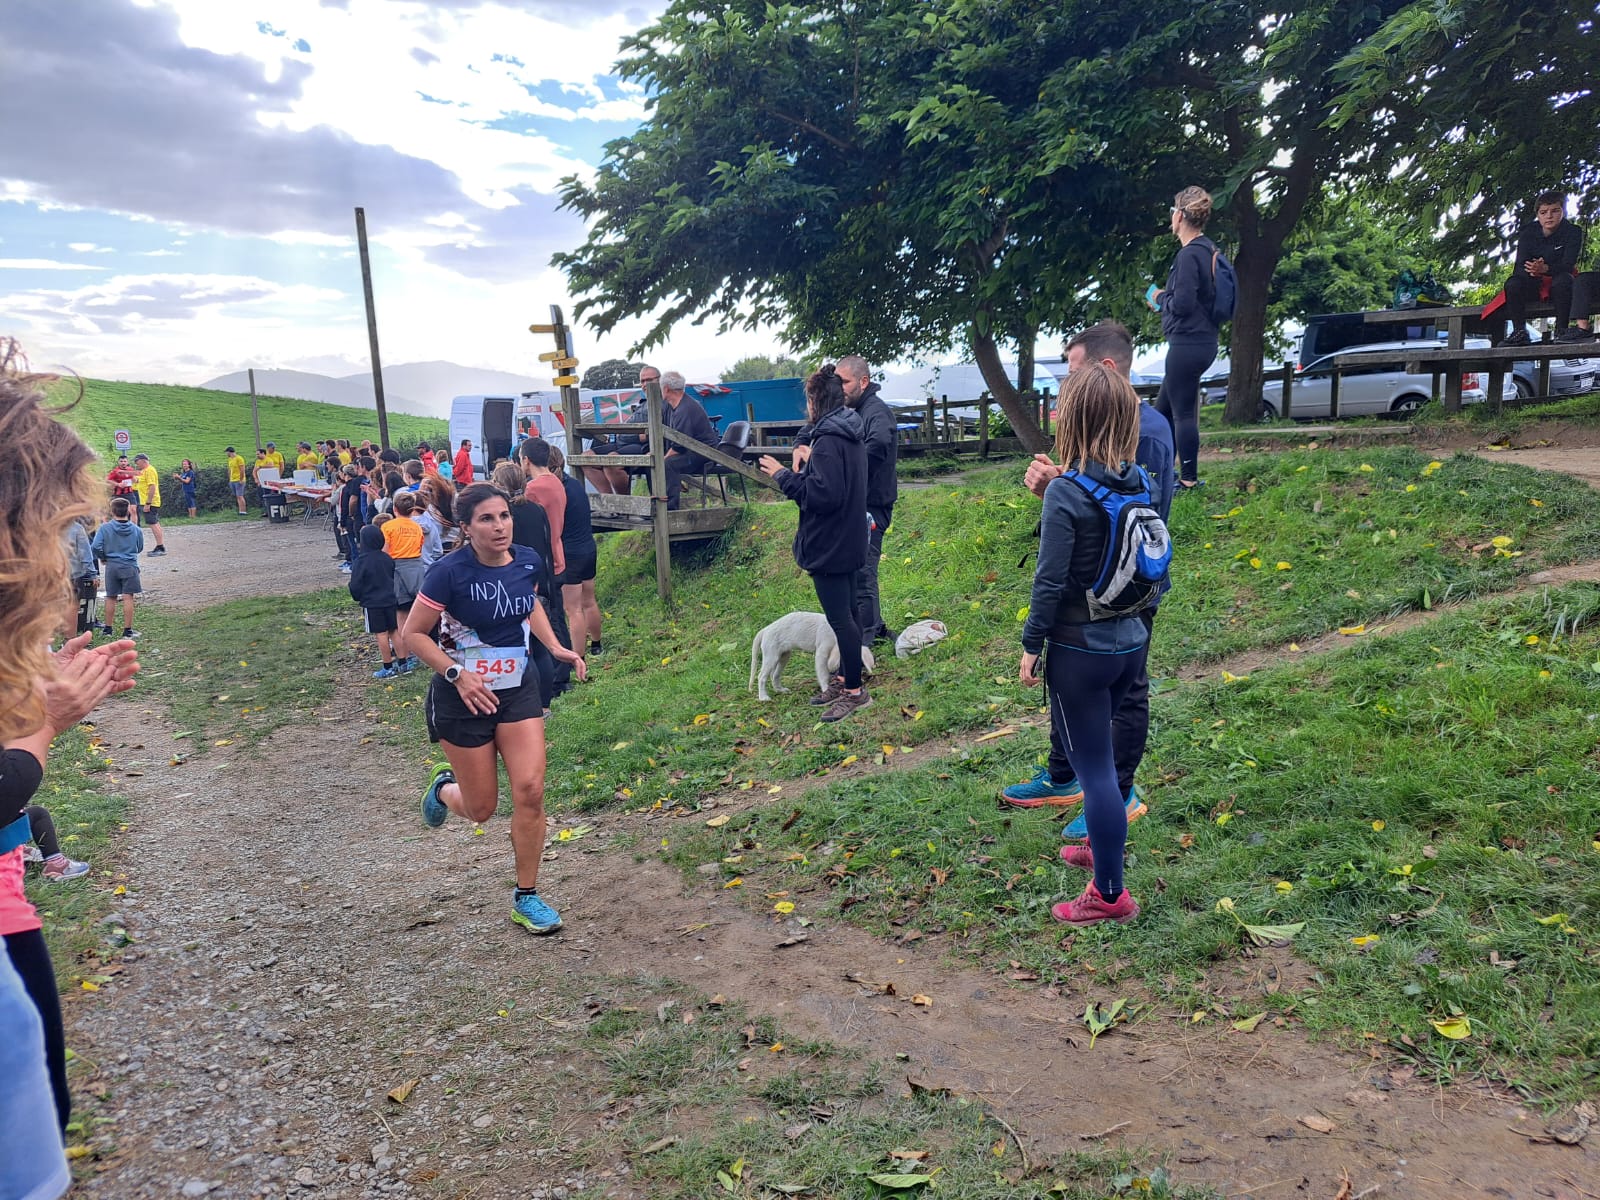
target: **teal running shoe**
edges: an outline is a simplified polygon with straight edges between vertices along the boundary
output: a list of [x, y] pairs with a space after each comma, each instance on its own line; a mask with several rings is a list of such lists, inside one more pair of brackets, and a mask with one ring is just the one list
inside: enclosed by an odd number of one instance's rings
[[421, 801], [421, 815], [425, 825], [431, 828], [437, 828], [445, 822], [449, 814], [449, 810], [438, 794], [446, 784], [456, 781], [448, 762], [442, 762], [435, 767]]
[[1001, 805], [1020, 808], [1057, 807], [1069, 807], [1081, 803], [1083, 796], [1081, 785], [1075, 778], [1063, 784], [1053, 782], [1048, 766], [1040, 768], [1029, 781], [1004, 787], [999, 793]]
[[535, 892], [524, 892], [520, 891], [514, 892], [512, 918], [515, 923], [538, 935], [550, 934], [562, 928], [562, 920], [558, 913]]
[[[1125, 801], [1125, 809], [1129, 825], [1147, 813], [1147, 807], [1139, 796], [1136, 786], [1131, 786]], [[1063, 839], [1070, 841], [1088, 841], [1086, 817], [1081, 813], [1063, 830]]]

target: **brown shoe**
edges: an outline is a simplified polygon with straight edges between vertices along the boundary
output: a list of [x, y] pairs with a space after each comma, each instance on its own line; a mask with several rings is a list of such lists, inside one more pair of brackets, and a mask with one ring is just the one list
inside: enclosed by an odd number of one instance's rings
[[822, 715], [820, 719], [825, 722], [836, 722], [859, 710], [872, 705], [872, 700], [865, 686], [856, 694], [845, 691], [841, 685], [839, 693], [830, 706]]
[[834, 703], [843, 692], [843, 683], [841, 679], [833, 679], [824, 690], [817, 693], [809, 699], [808, 704], [815, 706], [828, 706]]

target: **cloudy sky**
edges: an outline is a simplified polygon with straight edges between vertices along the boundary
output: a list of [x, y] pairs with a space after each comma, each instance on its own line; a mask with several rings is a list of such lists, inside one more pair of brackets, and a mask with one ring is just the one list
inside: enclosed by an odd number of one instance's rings
[[[192, 383], [250, 365], [346, 374], [369, 367], [352, 209], [366, 208], [383, 357], [388, 363], [441, 359], [549, 378], [536, 359], [549, 345], [525, 332], [557, 302], [572, 311], [563, 276], [547, 266], [552, 251], [581, 242], [581, 222], [556, 210], [553, 194], [561, 177], [594, 169], [606, 141], [632, 131], [646, 113], [643, 95], [611, 74], [621, 38], [654, 19], [662, 0], [6, 0], [0, 88], [0, 330], [20, 337], [37, 367], [68, 366], [85, 376]], [[685, 328], [654, 360], [704, 379], [746, 354], [779, 350], [771, 337]], [[584, 330], [576, 348], [584, 364], [626, 355], [637, 325], [598, 342]]]

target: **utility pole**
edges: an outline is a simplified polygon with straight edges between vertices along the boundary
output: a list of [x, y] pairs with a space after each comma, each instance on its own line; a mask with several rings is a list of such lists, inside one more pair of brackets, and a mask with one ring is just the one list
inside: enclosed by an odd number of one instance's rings
[[363, 207], [355, 207], [355, 215], [365, 308], [368, 326], [370, 355], [381, 448], [388, 449], [390, 444], [379, 348], [378, 335], [364, 213]]
[[247, 369], [251, 404], [251, 410], [255, 439], [255, 446], [259, 449], [262, 445], [260, 430], [256, 389], [253, 368]]

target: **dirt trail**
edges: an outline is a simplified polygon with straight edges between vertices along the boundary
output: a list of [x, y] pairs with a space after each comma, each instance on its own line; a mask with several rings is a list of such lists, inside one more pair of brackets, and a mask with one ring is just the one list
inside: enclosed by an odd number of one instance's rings
[[[96, 715], [118, 773], [132, 807], [120, 865], [130, 879], [113, 918], [137, 938], [109, 985], [66, 997], [69, 1042], [86, 1063], [74, 1072], [80, 1111], [106, 1155], [85, 1193], [110, 1197], [459, 1194], [548, 1199], [588, 1185], [623, 1198], [643, 1195], [620, 1153], [573, 1166], [572, 1148], [598, 1131], [605, 1079], [581, 1046], [586, 993], [603, 994], [647, 973], [770, 1012], [789, 1029], [860, 1047], [900, 1074], [983, 1100], [1015, 1128], [1035, 1162], [1087, 1147], [1088, 1134], [1170, 1155], [1179, 1182], [1213, 1184], [1228, 1195], [1334, 1197], [1347, 1170], [1356, 1194], [1417, 1197], [1590, 1195], [1574, 1182], [1600, 1177], [1600, 1150], [1533, 1144], [1510, 1127], [1537, 1132], [1541, 1122], [1512, 1100], [1471, 1084], [1429, 1091], [1390, 1055], [1358, 1056], [1264, 1023], [1248, 1036], [1156, 1012], [1088, 1049], [1079, 1017], [1087, 996], [1106, 997], [1087, 977], [1051, 989], [953, 965], [940, 939], [895, 946], [841, 922], [813, 924], [800, 945], [777, 947], [800, 929], [746, 909], [712, 881], [690, 883], [632, 850], [695, 818], [609, 814], [587, 818], [595, 832], [551, 856], [544, 886], [569, 921], [566, 933], [536, 942], [505, 919], [511, 860], [503, 821], [479, 837], [461, 821], [427, 832], [415, 818], [415, 773], [363, 741], [362, 680], [345, 679], [325, 711], [275, 735], [257, 754], [232, 746], [169, 764], [181, 743], [139, 692]], [[156, 600], [188, 607], [237, 592], [241, 571], [274, 565], [255, 578], [261, 592], [320, 589], [334, 571], [325, 529], [244, 523], [175, 531]], [[1218, 992], [1241, 997], [1293, 982], [1294, 962], [1258, 956], [1221, 967]], [[935, 1001], [924, 1010], [867, 985], [893, 981], [900, 998], [922, 991]], [[351, 787], [350, 757], [371, 755], [361, 790]], [[383, 1096], [409, 1079], [421, 1081], [403, 1107]], [[551, 726], [553, 763], [569, 758], [558, 719]], [[280, 572], [284, 552], [305, 563], [292, 579]]]

